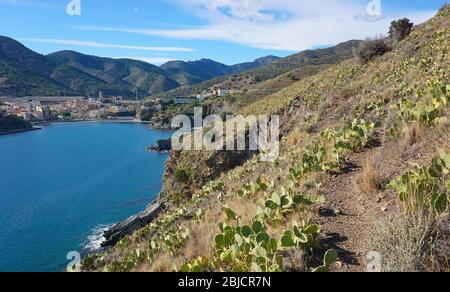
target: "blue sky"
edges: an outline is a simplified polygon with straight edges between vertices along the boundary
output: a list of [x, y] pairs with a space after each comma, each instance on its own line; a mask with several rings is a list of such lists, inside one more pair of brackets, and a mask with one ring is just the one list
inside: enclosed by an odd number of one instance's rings
[[61, 50], [73, 50], [88, 54], [118, 58], [124, 57], [144, 60], [154, 64], [160, 64], [169, 60], [194, 60], [202, 58], [209, 58], [228, 64], [233, 64], [252, 60], [259, 57], [269, 55], [285, 56], [306, 49], [332, 45], [351, 39], [371, 37], [385, 34], [391, 20], [403, 17], [408, 17], [418, 24], [433, 16], [445, 1], [437, 0], [125, 0], [76, 0], [81, 2], [81, 15], [69, 16], [66, 9], [71, 0], [0, 0], [0, 34], [17, 39], [33, 50], [45, 54]]

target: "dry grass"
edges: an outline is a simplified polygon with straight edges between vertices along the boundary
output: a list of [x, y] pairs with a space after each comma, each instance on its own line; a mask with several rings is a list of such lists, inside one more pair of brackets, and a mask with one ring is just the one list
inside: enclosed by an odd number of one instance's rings
[[305, 135], [302, 132], [299, 128], [297, 128], [288, 136], [287, 141], [287, 143], [292, 146], [298, 146], [303, 140]]
[[422, 141], [423, 136], [425, 129], [417, 122], [415, 122], [405, 127], [404, 132], [403, 140], [402, 141], [404, 146], [406, 147], [410, 147]]
[[201, 256], [208, 258], [213, 255], [214, 249], [214, 239], [215, 235], [219, 232], [218, 227], [218, 218], [220, 218], [220, 212], [219, 208], [214, 208], [216, 209], [206, 211], [205, 215], [202, 220], [192, 224], [190, 226], [192, 233], [186, 246], [184, 249], [184, 256], [189, 260], [197, 258]]
[[450, 148], [450, 112], [449, 113], [446, 117], [445, 117], [439, 120], [435, 127], [432, 130], [432, 131], [431, 135], [436, 138], [433, 139], [433, 143], [436, 147], [441, 148], [445, 150], [449, 148]]
[[379, 170], [375, 163], [374, 155], [370, 155], [364, 162], [360, 175], [356, 177], [354, 182], [357, 188], [361, 193], [368, 194], [376, 194], [381, 190], [382, 178]]
[[450, 272], [450, 216], [441, 220], [438, 224], [438, 228], [437, 239], [427, 263], [426, 262], [427, 271], [432, 272]]
[[431, 252], [436, 246], [436, 222], [434, 217], [427, 215], [416, 213], [399, 216], [394, 216], [378, 222], [369, 237], [366, 247], [366, 252], [376, 252], [380, 254], [382, 261], [381, 263], [383, 272], [422, 272], [428, 269], [427, 265], [430, 261], [431, 257]]
[[145, 264], [147, 265], [142, 266], [138, 272], [170, 272], [173, 270], [174, 266], [179, 266], [183, 264], [180, 258], [175, 257], [167, 253], [164, 253], [159, 255], [152, 261], [151, 265]]
[[301, 249], [293, 249], [295, 250], [290, 250], [285, 252], [283, 259], [283, 271], [288, 272], [307, 272], [308, 270], [308, 264], [310, 257], [308, 253]]
[[253, 221], [253, 219], [256, 214], [257, 205], [256, 204], [253, 199], [246, 198], [232, 197], [227, 203], [227, 204], [237, 215], [240, 219], [242, 225], [251, 225]]
[[188, 262], [201, 256], [209, 259], [213, 255], [214, 249], [214, 237], [219, 232], [218, 227], [218, 223], [222, 215], [222, 208], [217, 206], [211, 209], [206, 210], [205, 214], [201, 220], [194, 222], [189, 222], [189, 229], [192, 231], [188, 241], [184, 247], [180, 248], [176, 255], [172, 255], [169, 253], [162, 253], [156, 256], [152, 262], [144, 268], [144, 271], [157, 272], [169, 272], [173, 270], [174, 266], [178, 267]]

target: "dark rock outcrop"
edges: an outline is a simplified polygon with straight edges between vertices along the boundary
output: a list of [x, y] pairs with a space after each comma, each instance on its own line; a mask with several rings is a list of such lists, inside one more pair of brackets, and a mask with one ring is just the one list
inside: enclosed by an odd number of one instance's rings
[[147, 148], [148, 151], [155, 152], [163, 152], [170, 151], [172, 148], [171, 138], [166, 140], [158, 140], [156, 145], [152, 145]]
[[[172, 194], [182, 194], [187, 192], [187, 195], [191, 194], [193, 189], [199, 188], [211, 181], [218, 178], [223, 173], [243, 164], [257, 152], [251, 151], [226, 151], [171, 151], [168, 160], [166, 161], [162, 189], [159, 197], [168, 203], [172, 202], [171, 197]], [[194, 173], [192, 180], [187, 185], [176, 181], [174, 174], [179, 169], [187, 169]]]
[[162, 209], [162, 205], [159, 203], [155, 203], [150, 205], [146, 210], [116, 225], [109, 230], [104, 233], [104, 236], [106, 240], [102, 243], [102, 247], [109, 247], [113, 246], [123, 238], [128, 235], [130, 235], [134, 232], [144, 227], [153, 221], [158, 215]]

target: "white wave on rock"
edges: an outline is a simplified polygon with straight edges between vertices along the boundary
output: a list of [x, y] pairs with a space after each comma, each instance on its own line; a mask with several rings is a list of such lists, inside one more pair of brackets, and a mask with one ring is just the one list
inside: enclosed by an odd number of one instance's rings
[[99, 225], [93, 229], [91, 234], [87, 237], [87, 240], [83, 248], [86, 253], [93, 253], [98, 252], [102, 250], [102, 243], [106, 241], [106, 238], [104, 237], [104, 233], [114, 226], [114, 224], [107, 225], [103, 224]]

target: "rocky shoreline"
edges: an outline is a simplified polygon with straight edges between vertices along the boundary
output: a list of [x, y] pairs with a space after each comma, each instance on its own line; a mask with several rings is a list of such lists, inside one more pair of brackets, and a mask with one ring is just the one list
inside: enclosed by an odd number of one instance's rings
[[4, 135], [13, 134], [28, 132], [33, 131], [41, 130], [43, 128], [37, 127], [32, 127], [34, 128], [19, 129], [4, 131], [0, 131], [0, 136]]
[[171, 139], [166, 139], [162, 140], [158, 140], [157, 143], [157, 144], [147, 147], [147, 150], [151, 152], [153, 152], [166, 153], [172, 149], [172, 144]]
[[128, 235], [130, 235], [134, 232], [144, 227], [153, 221], [158, 215], [162, 211], [162, 206], [159, 202], [155, 202], [150, 205], [145, 210], [138, 214], [133, 216], [126, 220], [114, 226], [103, 234], [105, 241], [100, 245], [105, 248], [111, 247], [118, 243], [121, 239]]
[[[161, 195], [158, 195], [158, 198], [143, 211], [114, 226], [110, 229], [105, 232], [103, 236], [106, 240], [100, 245], [104, 248], [112, 247], [116, 244], [123, 238], [144, 227], [150, 223], [156, 218], [163, 208], [163, 204], [158, 201]], [[147, 150], [151, 152], [166, 153], [170, 151], [172, 147], [171, 143], [171, 139], [166, 139], [164, 140], [158, 140], [156, 144], [148, 147]]]

